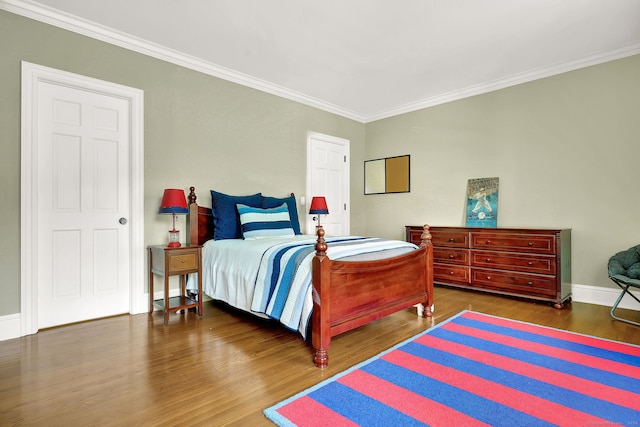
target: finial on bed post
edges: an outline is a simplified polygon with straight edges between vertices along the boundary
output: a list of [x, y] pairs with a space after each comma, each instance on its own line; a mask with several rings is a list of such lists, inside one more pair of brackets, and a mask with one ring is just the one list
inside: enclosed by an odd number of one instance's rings
[[428, 246], [431, 245], [431, 241], [432, 237], [429, 230], [429, 226], [425, 223], [423, 226], [423, 231], [421, 235], [421, 242], [420, 247]]
[[320, 225], [316, 227], [316, 233], [318, 237], [317, 242], [315, 246], [317, 256], [326, 256], [327, 245], [324, 238], [325, 232], [322, 226]]
[[190, 187], [190, 192], [188, 196], [189, 205], [190, 204], [196, 203], [196, 199], [197, 199], [195, 192], [195, 187], [191, 186], [193, 187]]

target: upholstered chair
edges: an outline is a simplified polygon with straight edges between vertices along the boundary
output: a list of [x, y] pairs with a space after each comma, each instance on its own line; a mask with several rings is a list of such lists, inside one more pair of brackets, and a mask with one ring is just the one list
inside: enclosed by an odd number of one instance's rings
[[640, 244], [626, 250], [619, 252], [610, 258], [608, 264], [608, 274], [611, 280], [623, 290], [611, 310], [611, 315], [614, 319], [640, 326], [640, 323], [618, 317], [614, 313], [626, 293], [640, 304], [640, 299], [630, 291], [630, 288], [640, 289]]

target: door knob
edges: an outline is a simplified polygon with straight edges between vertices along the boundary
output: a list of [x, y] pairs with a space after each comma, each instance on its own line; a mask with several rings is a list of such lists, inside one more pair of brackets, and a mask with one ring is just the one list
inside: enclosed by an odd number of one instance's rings
[[122, 216], [119, 220], [119, 222], [121, 225], [125, 225], [127, 223], [127, 219], [123, 217]]

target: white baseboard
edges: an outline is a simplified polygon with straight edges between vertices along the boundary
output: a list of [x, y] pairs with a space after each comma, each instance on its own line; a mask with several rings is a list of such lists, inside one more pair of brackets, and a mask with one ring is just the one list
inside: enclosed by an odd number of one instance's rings
[[[619, 295], [621, 290], [614, 288], [606, 288], [587, 285], [572, 284], [572, 301], [612, 307]], [[20, 337], [21, 329], [20, 331], [21, 317], [20, 313], [16, 313], [10, 315], [0, 316], [0, 341], [16, 338]], [[636, 310], [640, 310], [640, 305], [629, 296], [625, 296], [619, 306], [621, 308]], [[174, 296], [178, 294], [178, 290], [170, 289], [170, 296]], [[156, 293], [155, 298], [162, 298], [164, 294]], [[632, 292], [632, 293], [640, 298], [640, 292]], [[148, 292], [143, 300], [148, 301]]]
[[10, 315], [0, 316], [0, 341], [16, 338], [20, 338], [21, 328], [20, 330], [21, 321], [21, 317], [20, 313], [16, 313]]
[[[586, 303], [605, 306], [612, 307], [622, 291], [620, 288], [608, 288], [592, 286], [588, 285], [572, 284], [572, 300], [576, 302]], [[625, 294], [625, 296], [618, 307], [621, 308], [633, 310], [640, 310], [640, 304], [632, 298]], [[631, 293], [639, 298], [640, 298], [640, 293], [633, 291]]]
[[[16, 313], [10, 315], [0, 316], [0, 341], [21, 337], [21, 313]], [[145, 293], [142, 306], [137, 308], [137, 313], [131, 313], [134, 314], [147, 313], [149, 308], [148, 304], [149, 298], [149, 294]], [[170, 289], [169, 296], [171, 297], [179, 295], [179, 289]], [[155, 294], [156, 299], [163, 298], [164, 294], [162, 293]]]

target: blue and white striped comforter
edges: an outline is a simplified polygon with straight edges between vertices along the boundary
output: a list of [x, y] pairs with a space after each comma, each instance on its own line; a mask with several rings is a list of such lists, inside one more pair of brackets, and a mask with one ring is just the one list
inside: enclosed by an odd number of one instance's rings
[[[312, 259], [315, 254], [315, 236], [295, 236], [291, 238], [274, 238], [254, 240], [227, 240], [206, 242], [203, 249], [203, 287], [205, 293], [215, 299], [222, 300], [235, 307], [277, 320], [290, 329], [299, 331], [304, 338], [313, 308], [311, 286], [311, 271]], [[353, 236], [326, 238], [328, 246], [327, 255], [333, 260], [368, 254], [373, 254], [388, 250], [409, 251], [418, 247], [410, 243], [401, 241]], [[196, 282], [190, 277], [189, 288], [193, 288]]]

